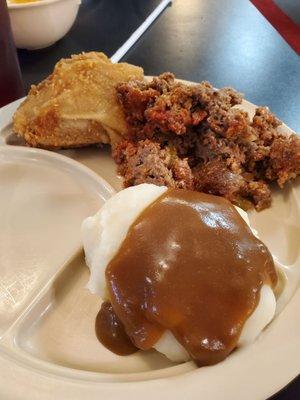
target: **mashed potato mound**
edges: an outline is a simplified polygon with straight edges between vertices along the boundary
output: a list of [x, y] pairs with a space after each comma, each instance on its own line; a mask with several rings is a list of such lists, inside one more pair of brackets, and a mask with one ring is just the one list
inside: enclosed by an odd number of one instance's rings
[[[89, 217], [83, 221], [82, 228], [82, 237], [86, 258], [86, 262], [90, 270], [90, 278], [87, 286], [91, 292], [97, 294], [104, 300], [108, 299], [106, 287], [105, 272], [107, 266], [116, 254], [125, 238], [130, 227], [143, 210], [163, 194], [168, 188], [164, 186], [158, 186], [151, 184], [142, 184], [136, 186], [127, 188], [119, 192], [106, 202], [104, 206], [93, 216]], [[261, 289], [259, 303], [255, 310], [245, 323], [241, 335], [239, 339], [238, 346], [243, 346], [253, 342], [267, 324], [271, 321], [274, 316], [276, 307], [276, 300], [273, 291], [269, 285], [263, 285]], [[186, 350], [175, 338], [171, 332], [167, 330], [153, 347], [174, 362], [181, 362], [188, 361], [190, 357]], [[235, 208], [250, 227], [250, 223], [246, 212], [237, 207]], [[252, 228], [253, 234], [258, 234]]]

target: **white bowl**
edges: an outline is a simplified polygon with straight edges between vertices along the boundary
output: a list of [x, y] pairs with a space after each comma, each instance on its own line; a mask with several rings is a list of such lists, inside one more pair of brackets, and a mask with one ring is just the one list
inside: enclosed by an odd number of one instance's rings
[[34, 2], [22, 3], [13, 3], [8, 1], [8, 6], [12, 29], [16, 46], [19, 48], [25, 48], [31, 50], [44, 48], [51, 45], [66, 35], [72, 26], [76, 18], [81, 0], [39, 0]]

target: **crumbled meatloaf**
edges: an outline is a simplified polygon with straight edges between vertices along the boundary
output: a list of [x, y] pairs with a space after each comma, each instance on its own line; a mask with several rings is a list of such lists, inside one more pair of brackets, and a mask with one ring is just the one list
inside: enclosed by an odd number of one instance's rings
[[223, 196], [234, 203], [247, 208], [252, 204], [259, 210], [269, 206], [271, 202], [270, 182], [276, 181], [281, 188], [289, 180], [296, 177], [300, 171], [300, 138], [296, 135], [287, 136], [279, 132], [278, 127], [281, 123], [266, 107], [258, 107], [251, 121], [248, 114], [235, 106], [242, 102], [242, 96], [231, 88], [215, 89], [206, 81], [194, 86], [176, 82], [173, 74], [165, 73], [154, 79], [149, 83], [144, 81], [134, 81], [117, 85], [117, 95], [125, 114], [130, 134], [113, 149], [113, 155], [126, 187], [145, 182], [172, 187], [186, 188]]

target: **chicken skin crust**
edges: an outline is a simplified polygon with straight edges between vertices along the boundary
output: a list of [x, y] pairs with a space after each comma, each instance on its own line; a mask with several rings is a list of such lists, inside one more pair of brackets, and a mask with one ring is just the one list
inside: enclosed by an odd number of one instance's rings
[[143, 69], [126, 63], [113, 64], [103, 53], [91, 52], [72, 56], [68, 59], [62, 59], [56, 65], [52, 74], [39, 84], [32, 86], [26, 99], [19, 107], [13, 118], [13, 131], [24, 138], [28, 145], [47, 149], [72, 148], [104, 143], [116, 143], [127, 133], [127, 127], [122, 110], [116, 98], [115, 87], [118, 83], [135, 79], [143, 79]]

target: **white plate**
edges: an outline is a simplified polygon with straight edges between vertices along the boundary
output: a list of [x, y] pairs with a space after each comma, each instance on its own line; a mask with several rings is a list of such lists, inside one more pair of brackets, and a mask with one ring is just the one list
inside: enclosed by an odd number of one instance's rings
[[[1, 227], [0, 239], [5, 238], [5, 247], [0, 241], [0, 281], [3, 287], [4, 270], [11, 280], [16, 276], [18, 303], [13, 292], [10, 299], [8, 281], [0, 292], [0, 296], [6, 293], [5, 308], [0, 308], [0, 398], [19, 400], [49, 399], [64, 400], [103, 399], [146, 400], [158, 397], [165, 400], [194, 399], [255, 400], [267, 398], [284, 386], [300, 372], [300, 291], [298, 285], [300, 270], [299, 240], [300, 236], [300, 184], [288, 185], [284, 191], [275, 193], [272, 208], [258, 213], [254, 212], [250, 214], [251, 221], [278, 261], [287, 277], [287, 286], [279, 304], [280, 313], [254, 344], [235, 352], [223, 362], [215, 366], [198, 369], [191, 362], [179, 365], [172, 364], [156, 352], [139, 353], [126, 357], [113, 355], [98, 343], [93, 332], [95, 316], [99, 307], [99, 300], [84, 288], [88, 276], [82, 253], [73, 250], [79, 246], [79, 224], [83, 217], [94, 212], [112, 192], [108, 185], [89, 170], [67, 158], [53, 153], [19, 147], [9, 148], [5, 142], [19, 144], [11, 134], [11, 116], [20, 102], [16, 101], [0, 110], [0, 177], [1, 196], [0, 203]], [[107, 149], [90, 148], [58, 152], [81, 162], [103, 177], [118, 191], [121, 186], [120, 179], [116, 176], [114, 164]], [[251, 114], [255, 106], [245, 101], [242, 107]], [[10, 166], [10, 175], [2, 173], [7, 162]], [[33, 251], [27, 246], [27, 242], [36, 244]], [[1, 184], [7, 193], [3, 198]], [[4, 226], [3, 218], [8, 221]], [[67, 259], [73, 251], [73, 257]], [[8, 258], [9, 269], [6, 264]]]

